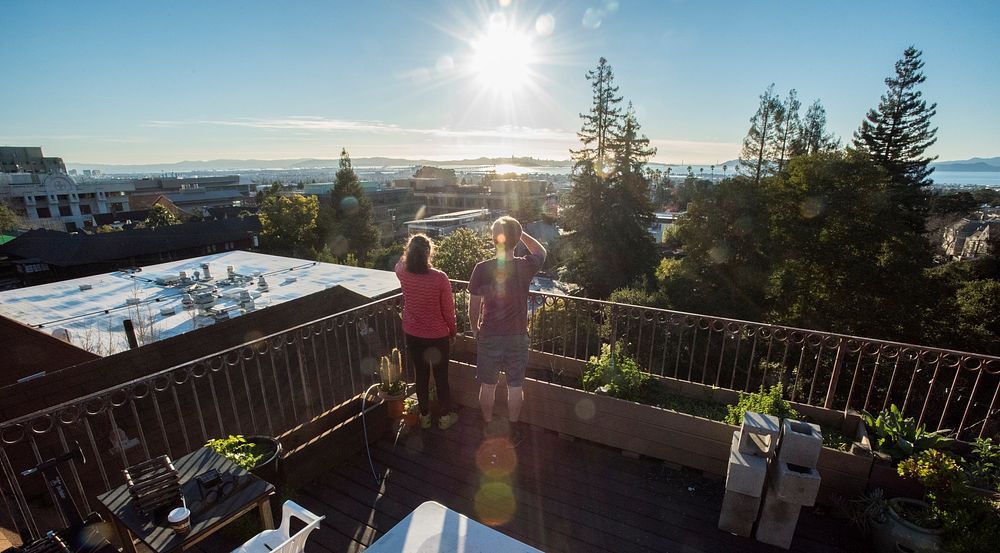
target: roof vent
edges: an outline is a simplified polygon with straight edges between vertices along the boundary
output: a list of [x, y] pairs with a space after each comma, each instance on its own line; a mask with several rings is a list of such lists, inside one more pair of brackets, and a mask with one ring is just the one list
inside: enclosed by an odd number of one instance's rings
[[206, 281], [212, 280], [213, 278], [210, 272], [210, 265], [207, 263], [202, 263], [201, 265], [202, 271], [203, 269], [204, 275], [203, 280]]
[[266, 292], [269, 288], [268, 284], [263, 276], [260, 276], [259, 280], [258, 281], [258, 289], [262, 292]]
[[139, 305], [141, 301], [140, 298], [133, 296], [126, 298], [126, 305]]
[[169, 307], [165, 307], [161, 308], [160, 312], [161, 316], [167, 317], [170, 316], [174, 315], [176, 313], [176, 309], [173, 305]]
[[82, 291], [91, 290], [93, 285], [89, 284], [80, 284], [79, 286], [79, 290]]
[[234, 266], [230, 265], [228, 265], [226, 269], [227, 269], [227, 274], [230, 279], [233, 279], [235, 276], [235, 270]]
[[285, 279], [284, 284], [289, 284], [297, 282], [297, 278], [295, 277], [290, 276]]
[[182, 298], [181, 302], [184, 309], [190, 309], [194, 307], [194, 300], [190, 293], [185, 293]]

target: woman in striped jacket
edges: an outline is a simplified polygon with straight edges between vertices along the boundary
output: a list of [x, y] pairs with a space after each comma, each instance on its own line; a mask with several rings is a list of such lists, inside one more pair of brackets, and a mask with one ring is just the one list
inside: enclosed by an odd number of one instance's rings
[[432, 266], [433, 244], [430, 238], [422, 234], [411, 236], [402, 257], [395, 267], [395, 272], [401, 284], [404, 302], [403, 315], [403, 328], [405, 335], [408, 363], [414, 368], [421, 427], [426, 429], [432, 425], [428, 393], [430, 376], [433, 372], [439, 405], [443, 414], [438, 421], [439, 428], [447, 429], [458, 421], [458, 415], [452, 410], [448, 377], [450, 346], [456, 334], [456, 314], [451, 285], [448, 275]]

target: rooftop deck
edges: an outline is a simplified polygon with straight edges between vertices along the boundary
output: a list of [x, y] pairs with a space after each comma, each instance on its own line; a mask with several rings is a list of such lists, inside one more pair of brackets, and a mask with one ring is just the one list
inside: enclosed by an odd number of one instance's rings
[[[712, 553], [723, 551], [771, 552], [779, 549], [717, 530], [724, 483], [695, 474], [667, 469], [660, 461], [626, 458], [619, 451], [583, 441], [569, 441], [549, 432], [534, 428], [516, 449], [499, 440], [483, 441], [475, 410], [462, 409], [460, 423], [448, 431], [404, 429], [375, 443], [371, 451], [375, 469], [384, 482], [377, 487], [363, 451], [292, 494], [295, 501], [327, 518], [309, 540], [309, 551], [351, 552], [362, 551], [425, 500], [433, 500], [494, 527], [515, 538], [547, 552], [630, 551]], [[864, 550], [864, 545], [855, 540], [858, 532], [840, 521], [803, 512], [791, 551], [818, 553]], [[227, 545], [220, 540], [205, 546], [207, 551]]]

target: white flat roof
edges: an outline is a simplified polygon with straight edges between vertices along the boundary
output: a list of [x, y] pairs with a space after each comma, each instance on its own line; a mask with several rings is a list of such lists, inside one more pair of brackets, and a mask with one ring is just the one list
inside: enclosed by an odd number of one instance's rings
[[[0, 292], [0, 315], [47, 333], [68, 334], [70, 343], [100, 355], [108, 355], [129, 349], [121, 321], [132, 319], [141, 345], [178, 335], [212, 323], [215, 319], [242, 315], [240, 296], [245, 290], [253, 299], [253, 310], [258, 310], [340, 285], [363, 296], [374, 298], [398, 289], [399, 283], [393, 272], [361, 268], [241, 251], [233, 251], [143, 267], [140, 272], [115, 272], [8, 291]], [[211, 310], [185, 309], [182, 301], [186, 293], [192, 296], [211, 291], [214, 298]], [[208, 264], [212, 280], [204, 280], [203, 262]], [[265, 278], [268, 290], [262, 291], [259, 286], [259, 275]], [[189, 280], [181, 283], [179, 276], [181, 271], [187, 271]], [[235, 278], [229, 278], [227, 266], [233, 266]], [[195, 270], [199, 272], [199, 280], [193, 280]]]

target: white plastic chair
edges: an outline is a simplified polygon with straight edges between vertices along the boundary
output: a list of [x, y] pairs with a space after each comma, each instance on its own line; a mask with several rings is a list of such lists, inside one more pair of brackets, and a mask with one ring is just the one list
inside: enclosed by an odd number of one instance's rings
[[[282, 522], [277, 530], [266, 530], [246, 542], [239, 548], [232, 553], [302, 553], [307, 539], [310, 533], [317, 528], [325, 516], [317, 516], [291, 500], [287, 500], [282, 506]], [[291, 516], [305, 522], [306, 526], [299, 531], [293, 536], [289, 536]]]

